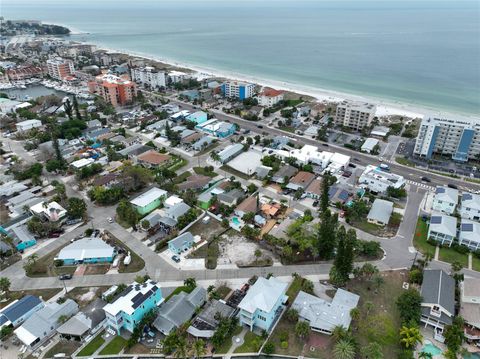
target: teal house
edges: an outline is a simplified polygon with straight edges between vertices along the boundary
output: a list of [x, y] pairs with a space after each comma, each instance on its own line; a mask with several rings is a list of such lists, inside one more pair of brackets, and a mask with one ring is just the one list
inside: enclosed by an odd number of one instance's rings
[[182, 234], [173, 239], [168, 242], [168, 247], [171, 252], [178, 255], [185, 251], [186, 251], [192, 247], [194, 243], [194, 239], [193, 235], [189, 232], [186, 232]]
[[166, 198], [168, 193], [165, 191], [156, 187], [151, 188], [151, 189], [130, 201], [130, 202], [141, 216], [149, 213], [160, 206]]
[[197, 124], [200, 124], [205, 122], [208, 120], [208, 116], [206, 112], [200, 111], [198, 111], [191, 114], [186, 117], [186, 120], [194, 122]]
[[112, 329], [119, 335], [123, 329], [133, 334], [134, 329], [140, 324], [144, 316], [151, 311], [156, 309], [164, 300], [160, 287], [156, 282], [149, 279], [142, 284], [134, 282], [127, 287], [117, 298], [114, 302], [110, 303], [103, 307], [106, 317], [106, 327]]
[[8, 234], [12, 238], [15, 247], [18, 251], [22, 251], [28, 248], [33, 246], [37, 243], [35, 238], [33, 234], [29, 231], [25, 225], [22, 225], [11, 228]]
[[62, 248], [58, 255], [55, 259], [62, 261], [64, 265], [90, 264], [103, 263], [112, 263], [116, 253], [114, 248], [106, 243], [100, 238], [85, 238], [76, 241]]

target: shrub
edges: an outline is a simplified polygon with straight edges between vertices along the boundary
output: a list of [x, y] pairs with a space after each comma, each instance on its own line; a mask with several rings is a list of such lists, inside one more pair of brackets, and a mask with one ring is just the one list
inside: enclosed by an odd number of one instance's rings
[[280, 347], [283, 349], [288, 349], [289, 343], [288, 345], [288, 341], [283, 341], [280, 343]]
[[264, 349], [263, 350], [265, 354], [269, 355], [274, 353], [275, 351], [275, 345], [274, 343], [269, 341], [264, 345]]

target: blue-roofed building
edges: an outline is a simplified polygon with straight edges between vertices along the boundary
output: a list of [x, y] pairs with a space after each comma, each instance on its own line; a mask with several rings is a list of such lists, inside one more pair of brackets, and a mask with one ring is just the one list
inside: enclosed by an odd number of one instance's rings
[[475, 251], [480, 249], [480, 223], [466, 220], [462, 220], [460, 225], [459, 238], [459, 244], [462, 245], [467, 246], [470, 250]]
[[191, 248], [195, 242], [193, 235], [189, 232], [186, 232], [182, 234], [173, 239], [168, 242], [168, 247], [171, 252], [178, 255], [185, 251], [186, 251]]
[[442, 245], [446, 245], [451, 246], [452, 243], [457, 236], [457, 221], [456, 217], [450, 216], [443, 214], [437, 212], [432, 214], [429, 225], [427, 238], [434, 240], [438, 242]]
[[461, 217], [467, 219], [476, 221], [480, 221], [480, 195], [469, 193], [463, 193], [462, 196], [461, 205], [459, 210]]
[[189, 115], [184, 118], [188, 121], [191, 121], [197, 123], [195, 124], [200, 124], [205, 122], [208, 120], [208, 116], [206, 112], [201, 111], [197, 111]]
[[249, 290], [238, 306], [240, 310], [239, 315], [239, 320], [240, 324], [246, 326], [252, 331], [255, 329], [270, 331], [273, 325], [279, 317], [283, 310], [284, 306], [288, 299], [286, 292], [288, 284], [272, 276], [268, 279], [259, 277], [253, 286]]
[[134, 282], [127, 287], [113, 302], [108, 304], [103, 308], [106, 316], [106, 324], [107, 331], [113, 331], [119, 335], [123, 329], [133, 334], [134, 329], [138, 326], [145, 315], [152, 310], [156, 309], [164, 300], [160, 286], [154, 281], [148, 280], [141, 284]]
[[458, 203], [458, 196], [459, 194], [458, 190], [444, 186], [437, 186], [434, 198], [432, 204], [432, 210], [445, 213], [451, 215], [454, 213]]
[[45, 306], [44, 302], [39, 298], [35, 296], [31, 295], [26, 295], [20, 299], [13, 302], [4, 308], [0, 310], [0, 328], [7, 326], [18, 327], [34, 313], [41, 309]]

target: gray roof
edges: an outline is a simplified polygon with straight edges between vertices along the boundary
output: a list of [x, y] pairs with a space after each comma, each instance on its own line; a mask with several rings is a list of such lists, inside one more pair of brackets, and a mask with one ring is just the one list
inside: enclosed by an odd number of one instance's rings
[[337, 326], [341, 326], [348, 330], [351, 320], [350, 311], [357, 306], [360, 297], [357, 295], [349, 292], [342, 289], [338, 289], [332, 301], [328, 301], [314, 296], [310, 294], [300, 291], [292, 305], [292, 308], [297, 310], [301, 318], [307, 320], [311, 327], [331, 331]]
[[380, 199], [375, 199], [375, 200], [368, 214], [367, 219], [374, 220], [383, 223], [388, 223], [391, 215], [393, 211], [393, 202], [388, 201]]
[[0, 253], [4, 253], [12, 249], [10, 245], [2, 240], [0, 240]]
[[93, 328], [93, 324], [91, 319], [87, 317], [83, 312], [79, 312], [59, 327], [57, 328], [57, 332], [61, 334], [67, 335], [82, 336]]
[[159, 219], [159, 223], [161, 223], [169, 227], [174, 227], [176, 226], [178, 222], [175, 219], [167, 217], [162, 217]]
[[22, 242], [26, 242], [35, 239], [33, 234], [28, 230], [26, 225], [21, 225], [11, 228], [9, 232], [13, 237], [15, 244], [21, 243]]
[[11, 206], [16, 206], [32, 198], [36, 197], [36, 195], [30, 191], [23, 191], [18, 195], [8, 200], [8, 205]]
[[228, 192], [221, 193], [217, 195], [217, 199], [221, 202], [232, 203], [236, 202], [239, 199], [243, 198], [245, 194], [244, 193], [241, 189], [236, 188]]
[[134, 144], [119, 151], [118, 152], [119, 154], [123, 156], [129, 156], [131, 155], [136, 156], [141, 154], [147, 151], [152, 149], [151, 147], [140, 144]]
[[210, 325], [215, 326], [220, 322], [215, 318], [218, 318], [217, 314], [221, 317], [226, 318], [230, 317], [233, 313], [235, 309], [231, 307], [222, 301], [219, 301], [213, 298], [205, 307], [202, 312], [197, 317]]
[[457, 204], [458, 202], [458, 197], [459, 191], [456, 189], [451, 188], [444, 186], [437, 186], [435, 196], [435, 200], [440, 200], [449, 203], [453, 203]]
[[280, 182], [283, 183], [285, 177], [291, 178], [293, 176], [299, 171], [294, 167], [290, 165], [284, 165], [272, 176], [272, 180], [276, 182]]
[[9, 197], [10, 196], [16, 192], [20, 192], [25, 190], [28, 188], [25, 184], [17, 182], [18, 181], [10, 181], [1, 185], [0, 186], [0, 196], [5, 196]]
[[[441, 306], [446, 310], [453, 315], [455, 314], [455, 280], [442, 270], [426, 269], [423, 274], [423, 281], [421, 289], [421, 295], [423, 299], [422, 303], [433, 304], [437, 304]], [[430, 308], [427, 308], [429, 313]]]
[[271, 167], [260, 165], [262, 166], [257, 167], [255, 171], [256, 175], [257, 178], [262, 179], [263, 179], [268, 176], [269, 172], [273, 169]]
[[102, 125], [100, 121], [96, 119], [92, 120], [91, 120], [87, 122], [87, 127], [90, 128], [98, 127], [102, 127]]
[[213, 137], [209, 136], [205, 136], [201, 138], [192, 145], [196, 150], [201, 149], [206, 146], [212, 143], [214, 139]]
[[192, 234], [190, 232], [186, 232], [169, 241], [168, 244], [172, 244], [175, 248], [179, 248], [183, 246], [186, 243], [192, 243], [194, 242], [194, 238]]
[[106, 243], [100, 238], [85, 238], [76, 241], [68, 245], [61, 250], [58, 255], [58, 259], [63, 260], [83, 260], [91, 258], [109, 258], [114, 256], [114, 248]]
[[173, 329], [177, 328], [190, 319], [194, 314], [197, 307], [201, 306], [205, 302], [206, 294], [206, 290], [201, 287], [197, 287], [189, 294], [182, 292], [173, 296], [165, 303], [160, 308], [153, 324], [155, 328], [164, 334], [170, 333]]
[[190, 206], [183, 202], [180, 202], [169, 208], [165, 211], [165, 216], [170, 218], [177, 219], [188, 212], [191, 208]]
[[228, 146], [224, 149], [218, 153], [219, 159], [220, 157], [220, 162], [223, 162], [232, 157], [243, 151], [243, 145], [238, 143], [237, 144], [233, 144]]
[[150, 227], [154, 227], [156, 224], [160, 223], [161, 218], [162, 218], [160, 214], [156, 212], [152, 212], [146, 216], [143, 219], [142, 217], [142, 221], [146, 220], [149, 222], [150, 226]]

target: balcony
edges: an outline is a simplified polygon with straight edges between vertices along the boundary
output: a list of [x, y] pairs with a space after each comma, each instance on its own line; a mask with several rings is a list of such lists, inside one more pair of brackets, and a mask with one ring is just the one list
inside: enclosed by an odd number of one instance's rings
[[466, 339], [471, 340], [480, 340], [480, 329], [477, 328], [469, 325], [465, 325], [464, 330], [464, 332]]

